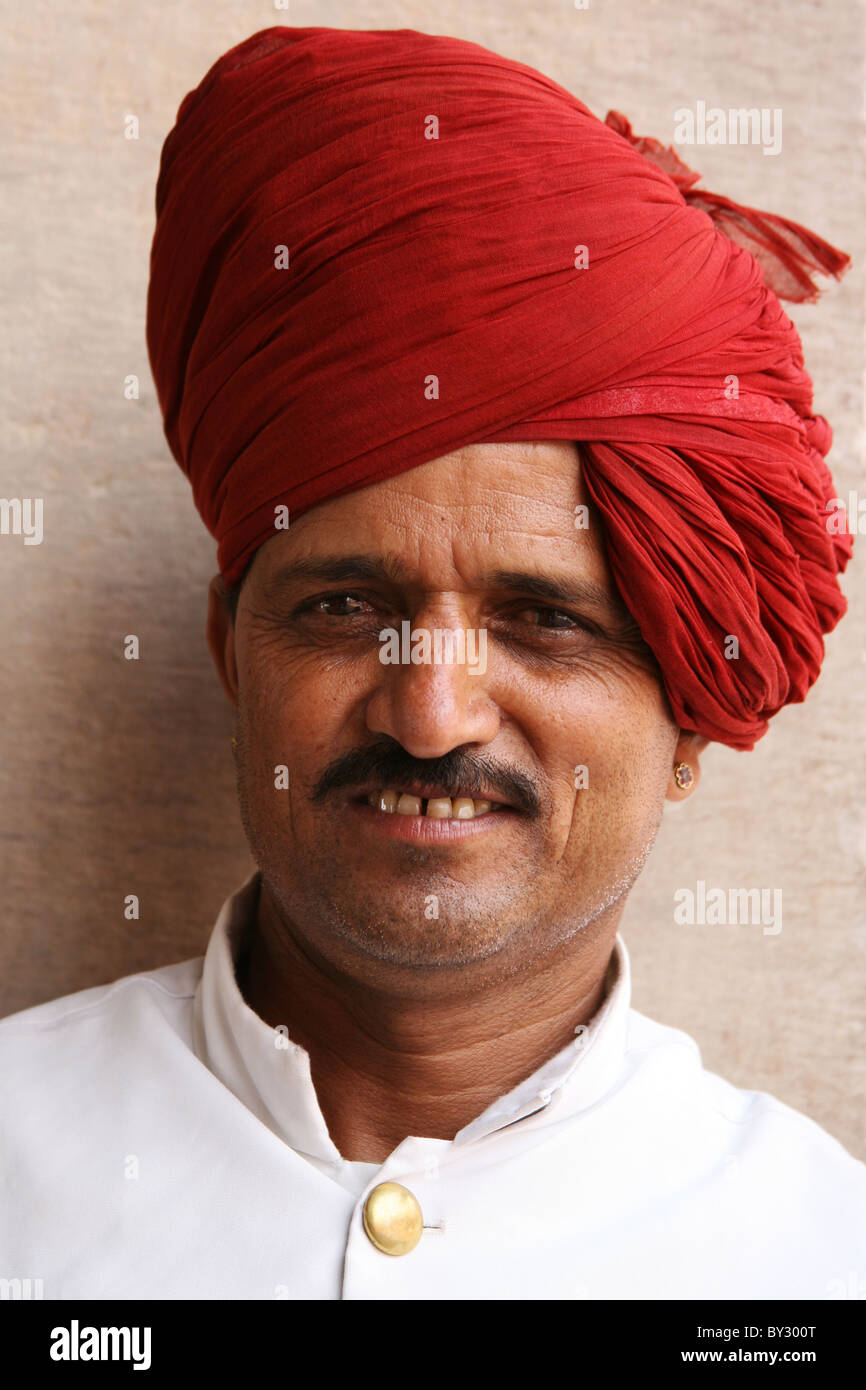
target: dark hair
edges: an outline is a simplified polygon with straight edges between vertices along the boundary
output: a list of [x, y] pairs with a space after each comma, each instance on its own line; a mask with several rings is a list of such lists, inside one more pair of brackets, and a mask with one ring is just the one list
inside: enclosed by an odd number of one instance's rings
[[248, 565], [237, 584], [232, 589], [226, 589], [224, 597], [224, 601], [234, 625], [236, 619], [237, 609], [241, 591], [249, 571]]

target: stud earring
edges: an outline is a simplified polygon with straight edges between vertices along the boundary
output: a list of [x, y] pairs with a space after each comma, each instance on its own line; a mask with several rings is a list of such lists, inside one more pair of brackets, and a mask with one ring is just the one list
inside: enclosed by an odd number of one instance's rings
[[678, 787], [682, 789], [687, 789], [694, 783], [694, 772], [688, 763], [680, 762], [674, 767], [674, 776]]
[[232, 747], [237, 747], [237, 742], [236, 738], [233, 735], [231, 738], [231, 743]]

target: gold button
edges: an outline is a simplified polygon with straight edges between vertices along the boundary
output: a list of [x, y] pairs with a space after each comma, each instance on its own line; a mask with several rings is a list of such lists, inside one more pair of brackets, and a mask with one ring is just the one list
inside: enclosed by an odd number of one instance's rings
[[420, 1240], [423, 1228], [423, 1219], [420, 1206], [416, 1198], [406, 1187], [394, 1182], [385, 1182], [376, 1186], [369, 1194], [363, 1207], [363, 1224], [368, 1237], [377, 1249], [389, 1255], [403, 1255], [412, 1251]]

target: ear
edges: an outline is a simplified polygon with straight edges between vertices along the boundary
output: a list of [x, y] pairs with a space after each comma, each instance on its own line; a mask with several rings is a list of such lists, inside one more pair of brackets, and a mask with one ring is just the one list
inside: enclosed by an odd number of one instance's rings
[[[691, 795], [696, 789], [700, 779], [701, 771], [699, 757], [710, 741], [694, 733], [681, 731], [675, 748], [670, 778], [665, 798], [672, 801], [682, 801]], [[692, 777], [688, 786], [682, 787], [678, 784], [675, 775], [675, 769], [681, 762], [690, 769]]]
[[227, 602], [227, 592], [222, 576], [216, 575], [209, 584], [206, 632], [207, 644], [221, 684], [231, 704], [237, 708], [238, 680], [235, 645], [235, 627]]

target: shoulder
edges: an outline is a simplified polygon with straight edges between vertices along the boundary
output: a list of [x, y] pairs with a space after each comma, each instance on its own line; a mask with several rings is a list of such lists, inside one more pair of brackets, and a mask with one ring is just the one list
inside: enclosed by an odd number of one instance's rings
[[792, 1199], [820, 1187], [823, 1201], [832, 1207], [853, 1200], [866, 1223], [866, 1165], [851, 1155], [839, 1141], [808, 1116], [769, 1093], [737, 1086], [704, 1067], [698, 1043], [683, 1031], [658, 1023], [631, 1009], [627, 1055], [633, 1068], [642, 1072], [655, 1112], [691, 1147], [721, 1154], [731, 1174]]
[[120, 978], [115, 981], [57, 998], [0, 1019], [0, 1077], [6, 1077], [6, 1083], [39, 1082], [43, 1068], [51, 1072], [87, 1065], [89, 1060], [105, 1060], [109, 1053], [157, 1031], [186, 1034], [194, 995], [201, 977], [203, 957], [192, 959]]
[[43, 1003], [0, 1020], [0, 1113], [7, 1117], [0, 1131], [0, 1166], [15, 1174], [18, 1194], [30, 1191], [34, 1203], [58, 1187], [57, 1163], [61, 1154], [67, 1173], [78, 1181], [99, 1162], [97, 1151], [120, 1141], [117, 1136], [129, 1129], [146, 1133], [193, 1088], [193, 1074], [201, 1068], [193, 1046], [193, 1006], [203, 960], [199, 958], [133, 975]]

